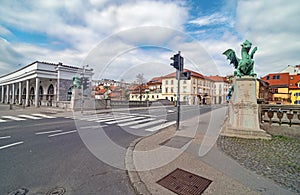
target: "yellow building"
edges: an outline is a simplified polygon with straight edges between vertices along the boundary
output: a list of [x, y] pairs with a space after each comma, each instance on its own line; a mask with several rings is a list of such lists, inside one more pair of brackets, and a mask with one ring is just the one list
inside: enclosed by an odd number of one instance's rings
[[289, 91], [291, 100], [291, 104], [294, 105], [300, 105], [300, 75], [295, 75], [291, 76]]

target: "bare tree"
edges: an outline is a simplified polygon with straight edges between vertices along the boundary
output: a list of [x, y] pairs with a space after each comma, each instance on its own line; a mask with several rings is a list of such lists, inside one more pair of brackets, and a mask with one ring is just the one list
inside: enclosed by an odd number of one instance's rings
[[146, 79], [144, 78], [144, 74], [142, 73], [140, 73], [137, 75], [136, 76], [135, 85], [136, 83], [137, 87], [139, 94], [140, 101], [142, 101], [142, 96], [144, 89], [145, 91], [145, 87]]

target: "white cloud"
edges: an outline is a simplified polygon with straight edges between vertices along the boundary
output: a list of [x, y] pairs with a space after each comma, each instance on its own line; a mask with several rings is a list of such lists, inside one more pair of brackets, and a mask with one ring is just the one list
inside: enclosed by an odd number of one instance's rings
[[[144, 26], [162, 26], [183, 29], [183, 25], [188, 15], [186, 9], [173, 2], [147, 1], [100, 1], [90, 0], [89, 2], [77, 0], [75, 1], [61, 1], [6, 1], [0, 8], [0, 17], [5, 25], [28, 33], [45, 34], [49, 40], [55, 40], [48, 43], [51, 44], [62, 43], [59, 45], [64, 45], [69, 49], [56, 50], [50, 49], [56, 46], [41, 48], [33, 44], [23, 43], [13, 43], [9, 46], [16, 51], [27, 57], [27, 59], [47, 61], [48, 60], [55, 61], [59, 58], [62, 58], [58, 60], [67, 63], [79, 62], [84, 60], [83, 56], [88, 54], [90, 50], [97, 46], [98, 43], [112, 34], [124, 30]], [[129, 40], [141, 41], [146, 37], [150, 37], [149, 41], [155, 43], [168, 39], [170, 35], [163, 33], [151, 37], [145, 32], [142, 34], [137, 34], [132, 36]], [[1, 59], [3, 63], [10, 64], [6, 59]], [[2, 28], [2, 35], [10, 31], [4, 32], [5, 28]]]
[[205, 26], [219, 24], [229, 23], [230, 22], [228, 17], [220, 13], [214, 13], [214, 14], [207, 16], [203, 16], [196, 19], [190, 21], [189, 23], [194, 24], [201, 26]]
[[252, 41], [254, 46], [258, 46], [258, 50], [256, 54], [256, 68], [260, 76], [267, 73], [279, 71], [288, 65], [295, 65], [300, 63], [300, 41], [299, 36], [300, 32], [299, 17], [299, 13], [300, 5], [298, 0], [292, 0], [287, 2], [279, 0], [270, 0], [260, 1], [239, 1], [237, 9], [237, 20], [236, 27], [238, 31], [243, 37], [243, 38]]

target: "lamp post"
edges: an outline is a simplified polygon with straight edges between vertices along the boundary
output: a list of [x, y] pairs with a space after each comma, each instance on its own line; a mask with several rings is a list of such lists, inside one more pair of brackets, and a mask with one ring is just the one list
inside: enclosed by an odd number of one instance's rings
[[145, 89], [146, 97], [145, 101], [146, 99], [147, 108], [149, 105], [149, 94], [150, 90], [149, 89]]
[[[84, 109], [84, 90], [83, 81], [82, 83], [81, 81], [81, 93], [82, 91], [81, 98], [81, 113], [83, 113]], [[82, 82], [83, 80], [84, 80], [85, 70], [86, 72], [86, 67], [90, 66], [88, 65], [83, 65], [82, 72], [81, 76], [82, 75]]]

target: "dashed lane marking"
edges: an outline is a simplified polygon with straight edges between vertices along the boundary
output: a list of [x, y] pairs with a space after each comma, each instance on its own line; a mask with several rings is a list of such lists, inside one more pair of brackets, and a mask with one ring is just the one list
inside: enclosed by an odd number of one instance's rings
[[36, 113], [38, 114], [30, 114], [32, 115], [40, 117], [52, 119], [57, 117], [49, 116], [44, 114], [40, 114]]
[[27, 119], [11, 116], [0, 116], [3, 118], [12, 119], [10, 120], [22, 121]]
[[11, 147], [22, 144], [25, 142], [21, 141], [19, 142], [18, 142], [6, 145], [2, 146], [0, 146], [0, 150]]
[[73, 130], [71, 131], [63, 132], [55, 134], [49, 135], [48, 137], [50, 138], [51, 137], [63, 135], [77, 132], [77, 130]]
[[40, 132], [36, 132], [35, 135], [39, 135], [48, 134], [55, 133], [62, 132], [62, 130], [54, 130], [52, 131]]
[[38, 119], [42, 119], [42, 118], [34, 116], [26, 115], [18, 115], [19, 117], [31, 119], [38, 120]]
[[2, 139], [8, 139], [12, 137], [10, 136], [2, 136], [4, 137], [0, 137], [0, 141]]

